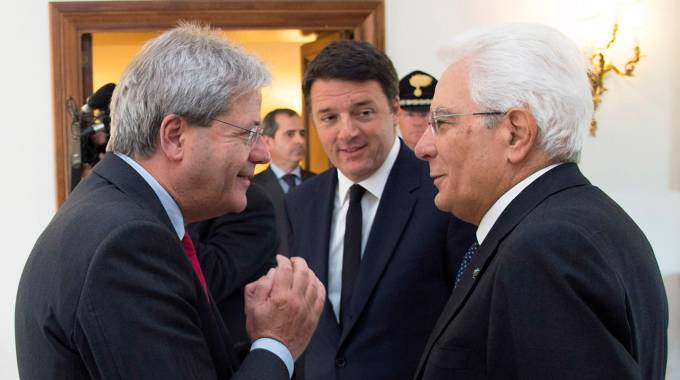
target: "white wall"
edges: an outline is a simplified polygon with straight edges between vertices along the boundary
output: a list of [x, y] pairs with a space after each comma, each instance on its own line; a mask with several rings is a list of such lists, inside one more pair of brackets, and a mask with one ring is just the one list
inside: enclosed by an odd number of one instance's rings
[[[587, 140], [582, 168], [592, 181], [614, 197], [638, 222], [654, 246], [661, 269], [668, 281], [671, 306], [678, 310], [680, 262], [680, 175], [680, 77], [674, 64], [680, 57], [680, 52], [673, 38], [680, 30], [671, 20], [680, 10], [673, 0], [644, 0], [649, 22], [639, 37], [645, 57], [639, 66], [637, 78], [612, 79], [607, 83], [610, 89], [598, 114], [600, 129], [598, 137]], [[0, 104], [2, 132], [0, 155], [3, 185], [0, 189], [0, 219], [3, 242], [3, 263], [0, 272], [0, 379], [17, 379], [14, 343], [14, 303], [19, 276], [32, 245], [55, 211], [52, 110], [47, 0], [0, 1], [0, 33], [3, 53], [0, 62]], [[539, 21], [557, 26], [568, 24], [570, 15], [574, 15], [574, 2], [567, 0], [520, 0], [509, 2], [498, 0], [386, 0], [387, 50], [401, 75], [419, 68], [439, 77], [446, 64], [435, 58], [437, 50], [454, 34], [478, 25], [504, 21]], [[677, 348], [673, 346], [668, 378], [680, 378]]]
[[2, 185], [0, 189], [0, 234], [2, 238], [0, 277], [0, 379], [18, 378], [14, 345], [14, 307], [18, 281], [26, 259], [38, 235], [49, 221], [55, 210], [55, 180], [53, 152], [52, 101], [51, 96], [48, 18], [47, 4], [45, 0], [29, 0], [25, 1], [0, 2], [0, 29], [2, 56], [0, 60], [0, 113], [1, 117], [0, 154]]
[[[643, 56], [634, 78], [609, 77], [606, 82], [609, 91], [604, 94], [602, 103], [596, 115], [600, 127], [596, 138], [587, 138], [580, 167], [589, 179], [612, 197], [636, 220], [652, 244], [666, 284], [671, 310], [670, 345], [667, 379], [680, 379], [680, 317], [680, 254], [680, 75], [679, 71], [680, 47], [675, 39], [680, 29], [673, 20], [680, 12], [680, 6], [673, 0], [641, 0], [644, 13], [637, 33]], [[519, 0], [510, 2], [499, 0], [386, 0], [386, 49], [395, 64], [400, 76], [418, 68], [439, 77], [447, 64], [437, 57], [437, 52], [455, 34], [475, 27], [502, 22], [533, 21], [554, 26], [576, 38], [577, 26], [583, 24], [583, 15], [591, 15], [594, 8], [616, 2], [608, 0]]]

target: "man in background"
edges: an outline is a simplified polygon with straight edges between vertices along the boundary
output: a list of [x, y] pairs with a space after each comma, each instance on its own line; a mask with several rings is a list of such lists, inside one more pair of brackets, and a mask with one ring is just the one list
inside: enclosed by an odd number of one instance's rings
[[286, 197], [286, 210], [290, 234], [290, 251], [303, 256], [328, 289], [329, 299], [311, 343], [303, 358], [296, 363], [296, 378], [316, 380], [395, 379], [411, 379], [426, 340], [453, 287], [453, 275], [472, 239], [471, 226], [435, 209], [433, 202], [435, 191], [426, 166], [396, 135], [397, 115], [399, 111], [398, 80], [393, 64], [385, 54], [369, 44], [355, 41], [342, 41], [329, 44], [308, 66], [303, 81], [303, 90], [322, 145], [334, 167], [304, 183]]
[[112, 99], [112, 129], [106, 157], [95, 166], [92, 174], [79, 184], [37, 241], [26, 264], [17, 293], [15, 321], [18, 366], [21, 379], [87, 379], [94, 378], [153, 379], [289, 379], [293, 360], [302, 354], [325, 301], [323, 287], [301, 258], [277, 257], [278, 267], [245, 288], [248, 333], [253, 343], [245, 360], [239, 364], [232, 343], [216, 308], [191, 239], [184, 225], [231, 212], [241, 212], [246, 206], [246, 192], [256, 164], [265, 163], [268, 155], [259, 135], [260, 88], [268, 83], [269, 75], [261, 63], [224, 40], [218, 32], [187, 23], [147, 43], [124, 72]]
[[402, 78], [399, 82], [399, 103], [400, 107], [399, 118], [399, 128], [400, 134], [407, 146], [413, 150], [420, 138], [427, 128], [430, 108], [437, 80], [429, 74], [421, 71], [413, 71]]
[[278, 239], [278, 253], [284, 253], [287, 249], [287, 242], [284, 203], [284, 195], [294, 189], [304, 181], [312, 177], [315, 174], [300, 167], [300, 161], [305, 158], [306, 150], [306, 143], [304, 123], [299, 115], [291, 109], [281, 108], [270, 112], [263, 118], [263, 138], [271, 157], [270, 164], [267, 169], [255, 176], [254, 183], [259, 184], [269, 196], [274, 204]]
[[437, 207], [477, 226], [477, 241], [470, 246], [457, 273], [456, 286], [426, 346], [416, 378], [425, 380], [444, 379], [664, 379], [667, 354], [668, 306], [660, 273], [650, 243], [632, 219], [611, 199], [584, 177], [577, 166], [584, 137], [592, 119], [593, 105], [585, 61], [576, 45], [555, 29], [537, 24], [511, 24], [459, 36], [449, 49], [452, 62], [439, 81], [432, 104], [431, 130], [424, 134], [415, 149], [418, 156], [429, 161], [430, 173], [439, 191], [435, 199]]

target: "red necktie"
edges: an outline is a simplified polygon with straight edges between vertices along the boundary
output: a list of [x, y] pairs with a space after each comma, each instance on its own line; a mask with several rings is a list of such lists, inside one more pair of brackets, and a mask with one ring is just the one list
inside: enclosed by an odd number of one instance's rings
[[196, 273], [203, 288], [205, 294], [209, 301], [207, 285], [202, 271], [196, 253], [193, 243], [190, 237], [189, 233], [185, 232], [185, 234], [182, 240], [182, 244], [188, 258], [191, 263], [193, 268]]

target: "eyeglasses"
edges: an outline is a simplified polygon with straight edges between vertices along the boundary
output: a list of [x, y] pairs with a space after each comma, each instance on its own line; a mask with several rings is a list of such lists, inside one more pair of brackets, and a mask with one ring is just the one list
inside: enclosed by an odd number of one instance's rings
[[245, 128], [214, 118], [210, 120], [216, 121], [229, 126], [239, 129], [248, 133], [246, 141], [247, 146], [253, 146], [258, 136], [262, 135], [263, 127], [259, 125], [255, 125], [253, 128], [249, 129]]
[[434, 135], [437, 135], [443, 124], [452, 122], [449, 119], [457, 117], [468, 116], [492, 116], [505, 115], [506, 112], [496, 111], [484, 112], [466, 113], [468, 114], [460, 113], [445, 113], [434, 111], [432, 111], [429, 119], [428, 123]]

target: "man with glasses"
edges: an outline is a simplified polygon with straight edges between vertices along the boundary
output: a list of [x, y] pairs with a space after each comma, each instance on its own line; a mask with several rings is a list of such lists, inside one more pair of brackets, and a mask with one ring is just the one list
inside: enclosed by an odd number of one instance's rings
[[93, 169], [93, 174], [80, 183], [39, 238], [25, 266], [16, 300], [16, 339], [19, 373], [22, 379], [78, 379], [101, 378], [144, 379], [290, 379], [294, 359], [300, 356], [313, 332], [324, 303], [324, 289], [302, 259], [277, 257], [278, 267], [245, 288], [247, 329], [253, 343], [240, 368], [228, 333], [218, 313], [203, 271], [215, 270], [200, 262], [189, 234], [185, 233], [185, 224], [244, 209], [255, 164], [267, 162], [268, 153], [259, 136], [260, 89], [270, 79], [267, 71], [256, 59], [240, 51], [211, 30], [193, 25], [182, 25], [147, 43], [123, 74], [112, 100], [112, 127], [107, 156]]
[[391, 379], [411, 379], [426, 340], [454, 285], [455, 271], [472, 239], [472, 227], [436, 209], [433, 203], [435, 191], [426, 166], [395, 134], [399, 110], [398, 79], [392, 63], [385, 54], [367, 43], [344, 41], [330, 44], [308, 65], [303, 81], [303, 92], [323, 148], [335, 167], [305, 182], [286, 197], [290, 251], [303, 256], [328, 289], [328, 302], [311, 343], [303, 358], [296, 363], [296, 379], [320, 380]]
[[593, 108], [586, 64], [576, 46], [557, 30], [536, 24], [510, 24], [459, 36], [449, 50], [452, 62], [438, 83], [432, 104], [431, 132], [423, 134], [416, 148], [416, 154], [429, 162], [430, 172], [439, 191], [435, 199], [437, 207], [477, 226], [476, 237], [459, 268], [455, 288], [426, 345], [416, 379], [663, 379], [666, 363], [668, 308], [662, 280], [651, 246], [640, 229], [618, 205], [584, 177], [577, 166], [584, 136], [591, 122]]

